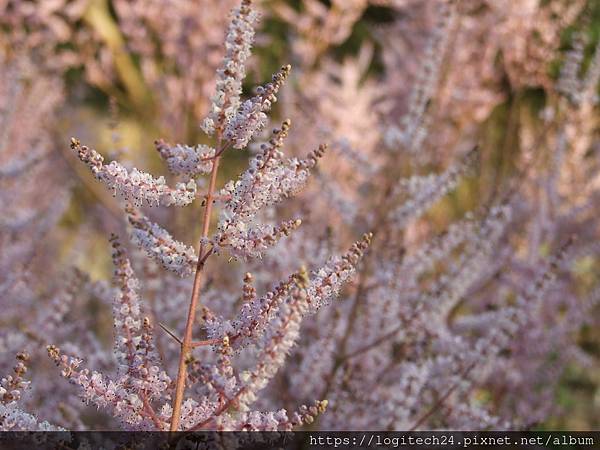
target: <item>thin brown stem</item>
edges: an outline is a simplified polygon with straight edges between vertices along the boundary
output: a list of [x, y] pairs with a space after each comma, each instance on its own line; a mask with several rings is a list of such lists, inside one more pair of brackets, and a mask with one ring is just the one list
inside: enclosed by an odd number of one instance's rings
[[208, 418], [191, 427], [189, 431], [197, 431], [205, 428], [217, 417], [218, 417], [226, 411], [237, 402], [239, 398], [247, 389], [246, 387], [241, 387], [238, 391], [232, 398], [230, 398], [224, 403]]
[[469, 373], [476, 365], [476, 362], [473, 363], [467, 367], [465, 371], [461, 374], [461, 378], [448, 389], [443, 396], [438, 399], [435, 403], [425, 414], [421, 416], [409, 430], [410, 431], [416, 431], [433, 413], [439, 409], [439, 408], [450, 396], [459, 386], [460, 383]]
[[355, 357], [367, 352], [372, 349], [376, 347], [387, 340], [392, 338], [402, 330], [403, 326], [402, 324], [391, 331], [391, 332], [387, 333], [380, 337], [376, 339], [372, 342], [352, 352], [345, 355], [340, 358], [344, 361]]
[[158, 323], [158, 324], [164, 331], [181, 345], [183, 344], [183, 341], [178, 337], [170, 330], [164, 325], [162, 323]]
[[188, 359], [193, 346], [193, 341], [192, 336], [196, 313], [199, 303], [199, 299], [202, 282], [202, 273], [207, 258], [212, 253], [212, 249], [208, 250], [205, 255], [204, 248], [204, 239], [208, 237], [211, 216], [213, 204], [213, 199], [217, 177], [221, 151], [218, 151], [218, 155], [213, 162], [203, 218], [202, 233], [199, 246], [198, 254], [198, 258], [186, 324], [183, 340], [180, 353], [176, 383], [175, 394], [172, 407], [173, 411], [171, 419], [170, 431], [176, 431], [179, 429], [181, 410], [184, 394], [186, 384]]
[[192, 342], [191, 345], [192, 348], [196, 348], [198, 347], [212, 345], [220, 343], [224, 340], [220, 339], [216, 338], [218, 339], [210, 339], [199, 341]]
[[156, 413], [149, 402], [145, 394], [141, 396], [143, 397], [142, 398], [144, 409], [144, 410], [149, 418], [150, 418], [157, 429], [157, 430], [162, 431], [162, 423], [158, 417]]

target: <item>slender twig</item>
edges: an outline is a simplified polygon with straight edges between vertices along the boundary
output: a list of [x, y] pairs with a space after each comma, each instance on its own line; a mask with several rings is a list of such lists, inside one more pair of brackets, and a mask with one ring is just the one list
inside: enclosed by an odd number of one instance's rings
[[383, 335], [376, 339], [372, 342], [354, 351], [344, 355], [341, 359], [345, 361], [346, 360], [353, 358], [367, 352], [372, 349], [376, 347], [380, 344], [392, 338], [402, 330], [403, 326], [402, 325], [395, 328], [391, 331]]
[[461, 374], [461, 378], [448, 389], [443, 396], [438, 399], [435, 403], [425, 414], [421, 416], [409, 430], [410, 431], [414, 431], [418, 428], [440, 407], [450, 396], [458, 387], [460, 383], [469, 373], [472, 369], [476, 366], [477, 362], [473, 362], [472, 364], [467, 367], [465, 371]]
[[192, 337], [194, 324], [199, 301], [200, 293], [202, 282], [202, 273], [207, 257], [213, 253], [212, 248], [205, 252], [204, 247], [204, 241], [208, 237], [213, 201], [212, 201], [215, 189], [219, 164], [220, 160], [220, 156], [226, 146], [223, 146], [217, 153], [218, 155], [213, 162], [203, 218], [202, 233], [199, 245], [198, 258], [186, 324], [183, 340], [181, 346], [176, 383], [175, 394], [172, 407], [173, 411], [171, 419], [170, 431], [177, 431], [179, 428], [181, 411], [187, 376], [187, 367], [189, 354], [194, 347]]
[[240, 388], [236, 394], [231, 398], [230, 398], [222, 405], [208, 418], [191, 427], [189, 431], [197, 431], [206, 428], [214, 419], [222, 414], [235, 404], [239, 398], [248, 388], [244, 386], [245, 387]]
[[212, 345], [217, 344], [223, 341], [223, 340], [218, 338], [216, 339], [210, 339], [199, 341], [195, 341], [190, 344], [192, 348], [196, 348], [198, 347]]
[[151, 419], [155, 426], [158, 430], [162, 430], [163, 424], [158, 417], [156, 413], [149, 402], [145, 394], [141, 396], [143, 402], [144, 410], [150, 419]]
[[164, 325], [162, 323], [158, 323], [159, 326], [169, 335], [174, 339], [181, 345], [183, 345], [183, 341], [178, 337]]
[[226, 151], [230, 146], [230, 144], [228, 143], [220, 148], [219, 150], [215, 152], [215, 155], [208, 157], [199, 158], [202, 163], [203, 162], [213, 161], [221, 156], [225, 150]]

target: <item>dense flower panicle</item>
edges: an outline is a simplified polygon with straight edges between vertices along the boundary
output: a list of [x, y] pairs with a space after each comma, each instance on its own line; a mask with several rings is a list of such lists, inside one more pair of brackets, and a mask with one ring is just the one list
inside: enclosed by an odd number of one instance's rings
[[348, 252], [340, 257], [330, 259], [324, 267], [312, 273], [306, 288], [307, 298], [310, 312], [314, 312], [323, 305], [327, 304], [332, 297], [339, 295], [340, 290], [345, 284], [354, 274], [360, 261], [371, 242], [373, 235], [372, 233], [368, 233], [363, 236], [361, 240], [354, 243]]
[[5, 404], [0, 403], [0, 431], [24, 431], [28, 432], [35, 431], [45, 432], [54, 431], [67, 431], [63, 428], [52, 424], [47, 421], [39, 421], [37, 417], [19, 408], [17, 401]]
[[153, 330], [149, 319], [142, 316], [140, 301], [137, 291], [139, 287], [139, 283], [134, 274], [127, 256], [115, 236], [113, 236], [112, 243], [114, 248], [113, 257], [115, 268], [115, 281], [120, 290], [114, 302], [113, 309], [115, 332], [115, 355], [119, 365], [119, 373], [125, 385], [131, 387], [136, 392], [143, 392], [149, 399], [164, 396], [166, 387], [170, 384], [170, 379], [166, 372], [160, 368], [161, 362], [153, 341]]
[[289, 299], [279, 307], [278, 314], [266, 328], [257, 345], [259, 349], [258, 364], [251, 370], [242, 374], [241, 380], [244, 384], [244, 390], [239, 399], [241, 405], [249, 405], [255, 401], [258, 391], [262, 390], [270, 380], [284, 364], [286, 357], [298, 340], [302, 319], [308, 314], [313, 313], [333, 296], [338, 295], [341, 288], [355, 271], [356, 267], [370, 243], [372, 235], [367, 233], [362, 240], [355, 243], [347, 253], [340, 258], [331, 260], [325, 267], [313, 273], [312, 279], [308, 279], [306, 272], [297, 275]]
[[137, 292], [141, 286], [135, 277], [130, 263], [116, 236], [112, 235], [111, 240], [113, 248], [113, 260], [115, 267], [115, 283], [118, 287], [119, 291], [114, 301], [113, 311], [115, 324], [115, 355], [120, 366], [121, 373], [127, 372], [137, 356], [137, 346], [141, 343], [142, 323], [140, 300]]
[[320, 414], [324, 413], [327, 407], [327, 400], [315, 401], [313, 405], [309, 407], [303, 405], [300, 409], [289, 416], [286, 410], [283, 409], [275, 412], [262, 412], [256, 411], [248, 412], [244, 412], [234, 417], [230, 416], [224, 416], [218, 423], [218, 428], [234, 431], [291, 431], [302, 425], [313, 423], [316, 417]]
[[165, 426], [155, 416], [152, 410], [151, 401], [168, 398], [168, 389], [172, 381], [164, 370], [153, 341], [153, 330], [149, 319], [142, 316], [140, 301], [138, 294], [139, 283], [135, 277], [126, 254], [115, 236], [112, 237], [113, 259], [115, 266], [115, 283], [119, 290], [113, 304], [113, 315], [115, 328], [114, 353], [119, 365], [116, 378], [113, 380], [96, 371], [91, 372], [86, 368], [81, 369], [82, 359], [65, 355], [55, 346], [51, 345], [47, 347], [48, 354], [60, 369], [62, 375], [81, 388], [81, 396], [85, 402], [95, 404], [100, 408], [109, 408], [123, 423], [128, 429], [147, 429], [151, 428], [162, 430]]
[[210, 173], [212, 166], [212, 162], [215, 155], [215, 149], [209, 146], [202, 144], [193, 147], [179, 144], [174, 146], [170, 146], [162, 140], [157, 140], [155, 144], [157, 150], [161, 156], [166, 162], [170, 171], [175, 174], [181, 174], [191, 176]]
[[[231, 326], [231, 340], [241, 341], [242, 345], [253, 340], [258, 350], [257, 364], [251, 369], [242, 373], [240, 377], [241, 387], [236, 395], [236, 399], [242, 410], [247, 410], [252, 403], [256, 401], [258, 392], [262, 390], [282, 366], [288, 354], [297, 342], [302, 321], [306, 315], [312, 313], [332, 296], [337, 295], [354, 271], [370, 242], [372, 235], [365, 235], [362, 240], [354, 244], [349, 251], [338, 260], [331, 261], [322, 269], [314, 273], [314, 278], [310, 280], [306, 271], [302, 271], [279, 285], [275, 291], [243, 309], [238, 321]], [[228, 336], [227, 343], [231, 342]]]
[[128, 429], [148, 428], [149, 424], [145, 419], [143, 402], [138, 395], [130, 392], [122, 383], [107, 379], [100, 373], [95, 371], [90, 374], [89, 369], [79, 369], [83, 361], [78, 358], [65, 355], [61, 353], [60, 349], [53, 345], [48, 345], [47, 350], [49, 356], [61, 370], [61, 375], [82, 389], [81, 398], [87, 403], [93, 403], [99, 408], [110, 408]]
[[272, 136], [267, 144], [261, 145], [261, 152], [250, 161], [248, 171], [247, 169], [237, 182], [230, 182], [223, 188], [222, 195], [231, 195], [231, 199], [224, 206], [233, 213], [242, 214], [246, 216], [255, 215], [258, 210], [271, 204], [265, 193], [259, 199], [261, 203], [248, 203], [254, 196], [252, 191], [257, 189], [271, 179], [263, 180], [270, 171], [274, 171], [279, 166], [283, 156], [281, 149], [288, 134], [291, 122], [287, 119], [283, 123], [280, 129], [273, 129]]
[[291, 219], [293, 220], [284, 221], [277, 225], [264, 225], [258, 224], [249, 226], [241, 221], [227, 229], [230, 236], [226, 241], [219, 241], [219, 245], [226, 243], [230, 253], [233, 257], [244, 258], [246, 259], [259, 257], [267, 250], [276, 244], [282, 237], [289, 236], [292, 231], [298, 228], [301, 224], [301, 219]]
[[221, 67], [217, 72], [216, 92], [212, 99], [212, 106], [207, 118], [203, 121], [202, 128], [207, 134], [222, 133], [227, 125], [233, 118], [237, 112], [240, 104], [240, 96], [242, 92], [242, 83], [246, 73], [245, 63], [249, 57], [254, 38], [254, 30], [253, 25], [257, 18], [256, 12], [251, 9], [251, 0], [243, 0], [241, 6], [233, 11], [232, 18], [225, 41], [226, 53]]
[[[311, 425], [310, 429], [529, 429], [556, 411], [555, 392], [563, 369], [572, 363], [593, 368], [594, 361], [574, 339], [584, 323], [593, 326], [600, 293], [594, 270], [600, 251], [587, 245], [597, 239], [597, 86], [600, 75], [600, 49], [587, 64], [587, 44], [575, 41], [557, 85], [535, 57], [550, 60], [560, 32], [583, 2], [485, 1], [476, 7], [451, 0], [332, 0], [330, 6], [315, 0], [302, 0], [295, 9], [264, 3], [264, 10], [276, 10], [301, 36], [290, 36], [291, 47], [311, 63], [300, 67], [300, 82], [290, 88], [288, 105], [301, 108], [299, 140], [287, 139], [291, 122], [285, 121], [253, 155], [245, 172], [217, 192], [228, 150], [246, 147], [266, 123], [267, 114], [290, 68], [286, 66], [250, 100], [240, 101], [256, 16], [247, 0], [238, 0], [226, 38], [225, 56], [204, 130], [215, 137], [215, 145], [171, 145], [158, 140], [155, 147], [172, 173], [190, 183], [169, 188], [163, 180], [113, 162], [105, 166], [103, 156], [73, 140], [72, 148], [97, 178], [129, 201], [126, 210], [133, 239], [144, 249], [129, 256], [113, 236], [114, 289], [75, 270], [72, 283], [37, 281], [27, 267], [40, 242], [56, 219], [25, 198], [41, 198], [29, 180], [46, 178], [35, 169], [48, 163], [46, 148], [19, 131], [48, 108], [28, 100], [23, 108], [11, 106], [27, 84], [6, 82], [0, 67], [0, 142], [16, 156], [0, 153], [0, 298], [10, 315], [0, 320], [0, 352], [28, 348], [35, 362], [41, 343], [60, 342], [62, 350], [50, 344], [46, 352], [87, 403], [107, 411], [108, 415], [89, 414], [71, 392], [40, 373], [25, 396], [25, 357], [0, 383], [0, 430], [53, 429], [25, 411], [35, 412], [69, 428], [115, 428], [114, 418], [129, 430], [277, 431]], [[194, 0], [181, 0], [167, 7], [159, 0], [112, 0], [110, 12], [155, 99], [183, 107], [172, 115], [171, 137], [188, 128], [188, 118], [204, 116], [207, 103], [197, 98], [219, 56], [212, 47], [221, 22], [204, 13], [200, 22]], [[187, 205], [210, 171], [198, 254], [130, 204]], [[482, 139], [486, 157], [481, 172], [498, 171], [466, 185], [462, 194], [443, 199], [477, 163], [476, 149], [456, 163], [448, 164], [488, 128], [477, 128], [505, 98], [510, 106], [507, 119], [509, 159], [497, 165], [494, 139]], [[383, 68], [373, 56], [372, 36], [361, 37], [359, 59], [332, 63], [327, 46], [345, 40], [370, 4], [393, 10], [394, 33], [381, 40]], [[326, 148], [322, 145], [305, 157], [285, 157], [283, 146], [296, 156], [326, 140], [339, 157], [317, 174], [321, 183], [299, 200], [303, 226], [284, 240], [301, 222], [277, 203], [301, 190]], [[114, 326], [114, 356], [95, 332], [105, 316], [95, 313], [98, 304], [112, 303]], [[525, 86], [543, 86], [547, 108], [542, 118], [523, 112], [530, 99], [519, 94]], [[578, 255], [568, 257], [565, 248], [543, 256], [571, 234], [579, 235]], [[141, 287], [131, 265], [139, 267], [149, 308], [142, 308]], [[345, 253], [339, 251], [364, 229], [368, 232]], [[192, 52], [200, 38], [207, 34], [207, 51]], [[406, 58], [409, 49], [424, 49], [424, 58]], [[168, 210], [155, 211], [160, 223], [169, 223]], [[425, 164], [448, 169], [425, 176]], [[406, 111], [400, 124], [390, 127], [389, 118]], [[418, 220], [439, 200], [430, 220]], [[415, 85], [411, 96], [398, 85]], [[244, 267], [234, 258], [254, 260]], [[154, 333], [153, 323], [159, 323], [164, 333]], [[387, 143], [404, 152], [386, 151]], [[221, 250], [233, 258], [216, 258]], [[415, 176], [397, 181], [407, 171]], [[92, 224], [104, 228], [104, 219]]]
[[213, 317], [209, 318], [206, 325], [209, 336], [214, 339], [227, 335], [233, 349], [238, 350], [256, 342], [258, 338], [262, 335], [267, 325], [273, 318], [282, 303], [286, 300], [291, 289], [294, 285], [296, 281], [296, 274], [281, 282], [272, 290], [260, 297], [248, 297], [244, 295], [244, 302], [239, 311], [235, 319], [231, 321], [217, 320]]
[[282, 67], [279, 72], [273, 75], [272, 81], [265, 86], [261, 86], [256, 89], [256, 95], [242, 104], [235, 116], [227, 125], [224, 136], [228, 140], [233, 142], [233, 147], [239, 149], [245, 148], [255, 135], [261, 131], [266, 125], [267, 121], [267, 117], [266, 113], [271, 109], [273, 103], [277, 100], [276, 95], [288, 76], [292, 66], [287, 65]]
[[173, 272], [182, 277], [187, 277], [192, 274], [197, 264], [197, 257], [193, 248], [181, 242], [174, 239], [166, 230], [150, 220], [140, 212], [133, 208], [127, 208], [128, 220], [133, 229], [132, 234], [133, 240], [147, 252], [148, 256], [154, 259], [161, 264], [164, 268]]
[[130, 171], [115, 161], [108, 165], [104, 165], [104, 158], [94, 150], [82, 145], [78, 140], [72, 139], [71, 148], [76, 152], [79, 159], [88, 166], [96, 178], [105, 183], [109, 189], [113, 190], [116, 195], [117, 191], [124, 197], [138, 206], [142, 206], [145, 201], [148, 205], [185, 206], [194, 201], [196, 193], [196, 183], [191, 179], [187, 184], [179, 183], [174, 189], [167, 186], [164, 177], [154, 178], [150, 174], [134, 169]]
[[309, 175], [309, 171], [324, 154], [325, 145], [310, 153], [306, 159], [300, 160], [293, 158], [285, 160], [281, 148], [289, 130], [290, 124], [289, 120], [283, 123], [281, 129], [275, 129], [269, 142], [262, 145], [260, 153], [251, 160], [249, 169], [235, 182], [228, 183], [221, 192], [221, 195], [229, 198], [222, 210], [213, 243], [218, 247], [227, 247], [234, 257], [256, 257], [280, 238], [299, 226], [301, 221], [295, 220], [285, 222], [277, 226], [256, 224], [256, 217], [260, 211], [279, 202], [284, 198], [295, 194], [304, 187]]
[[[189, 381], [198, 385], [199, 392], [206, 395], [198, 400], [183, 397], [177, 425], [170, 423], [174, 409], [165, 401], [170, 399], [172, 384], [167, 374], [161, 368], [149, 318], [143, 317], [138, 293], [139, 285], [123, 248], [113, 236], [115, 280], [118, 289], [113, 305], [115, 328], [115, 354], [120, 367], [114, 381], [99, 372], [80, 369], [83, 360], [64, 355], [54, 346], [48, 346], [48, 354], [61, 369], [63, 375], [81, 387], [84, 400], [110, 410], [130, 429], [193, 429], [214, 428], [226, 430], [288, 430], [305, 423], [312, 423], [316, 415], [324, 411], [327, 402], [320, 401], [289, 416], [285, 410], [274, 412], [249, 411], [249, 406], [282, 365], [289, 351], [297, 340], [300, 323], [315, 301], [321, 304], [338, 292], [352, 274], [371, 237], [366, 236], [344, 256], [332, 260], [310, 281], [301, 273], [292, 276], [263, 297], [258, 298], [250, 274], [244, 280], [241, 311], [233, 322], [218, 319], [205, 308], [206, 328], [219, 357], [215, 365], [198, 365], [190, 355]], [[225, 203], [212, 248], [229, 245], [233, 256], [258, 256], [282, 236], [287, 235], [302, 223], [297, 219], [285, 221], [278, 225], [256, 223], [260, 213], [303, 187], [311, 169], [324, 154], [325, 147], [321, 146], [303, 159], [284, 159], [281, 149], [290, 125], [287, 120], [252, 162], [247, 172], [223, 190]], [[204, 125], [220, 134], [227, 127], [226, 137], [236, 147], [243, 147], [260, 130], [277, 92], [289, 71], [289, 65], [273, 77], [273, 82], [257, 90], [257, 95], [236, 112], [251, 35], [250, 26], [253, 19], [249, 1], [244, 0], [234, 16], [228, 39], [228, 52], [211, 114]], [[156, 203], [170, 204], [162, 198], [172, 193], [162, 178], [157, 180], [136, 171], [129, 172], [115, 162], [105, 167], [101, 155], [73, 140], [72, 147], [97, 177], [138, 205], [145, 199]], [[174, 240], [170, 234], [129, 205], [127, 211], [135, 240], [156, 260], [179, 275], [188, 275], [199, 262], [192, 249]], [[216, 151], [207, 147], [168, 146], [159, 140], [157, 148], [173, 173], [194, 176], [213, 166]], [[237, 376], [232, 363], [233, 349], [241, 350], [250, 343], [257, 346], [258, 362], [253, 369]], [[189, 186], [179, 185], [177, 189], [187, 190]], [[202, 246], [210, 241], [205, 237]]]
[[239, 399], [243, 409], [247, 409], [250, 405], [256, 401], [258, 392], [265, 388], [267, 384], [275, 375], [284, 364], [288, 354], [299, 339], [300, 325], [308, 307], [306, 294], [302, 288], [293, 290], [289, 301], [281, 304], [278, 314], [265, 330], [257, 345], [260, 350], [257, 358], [258, 362], [254, 368], [241, 374], [241, 380], [244, 385], [244, 389]]

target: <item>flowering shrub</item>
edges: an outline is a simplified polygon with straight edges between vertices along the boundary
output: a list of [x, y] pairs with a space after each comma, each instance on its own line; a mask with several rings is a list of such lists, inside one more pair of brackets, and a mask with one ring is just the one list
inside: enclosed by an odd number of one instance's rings
[[[28, 284], [41, 269], [29, 265], [36, 248], [16, 233], [41, 236], [53, 229], [66, 206], [70, 187], [56, 177], [48, 160], [50, 136], [22, 136], [16, 124], [51, 118], [59, 100], [51, 95], [37, 105], [34, 93], [60, 84], [52, 69], [29, 80], [17, 77], [11, 64], [2, 65], [0, 138], [11, 153], [0, 155], [0, 207], [11, 220], [1, 226], [0, 295], [9, 312], [0, 337], [2, 353], [17, 353], [17, 366], [0, 383], [0, 430], [123, 428], [129, 430], [290, 430], [305, 426], [314, 429], [520, 429], [534, 426], [557, 413], [555, 390], [567, 364], [591, 367], [596, 363], [577, 343], [578, 330], [592, 321], [600, 290], [580, 266], [597, 262], [597, 177], [598, 85], [600, 78], [600, 46], [592, 47], [583, 34], [576, 35], [555, 82], [537, 59], [557, 53], [560, 30], [579, 15], [586, 4], [530, 4], [525, 14], [484, 1], [472, 10], [460, 2], [433, 2], [434, 8], [410, 2], [303, 2], [299, 10], [276, 2], [274, 16], [296, 24], [291, 56], [301, 64], [298, 75], [286, 64], [244, 101], [243, 88], [259, 15], [249, 0], [242, 0], [232, 13], [210, 103], [200, 99], [192, 115], [205, 135], [197, 145], [154, 142], [169, 175], [157, 176], [103, 156], [73, 137], [70, 156], [79, 160], [99, 185], [121, 202], [119, 234], [111, 237], [114, 282], [96, 281], [83, 271], [48, 267], [48, 280]], [[466, 69], [483, 66], [480, 77], [460, 77], [450, 60], [464, 61], [483, 50], [472, 43], [495, 20], [506, 76], [513, 86], [543, 85], [546, 95], [540, 115], [525, 119], [515, 138], [521, 150], [512, 160], [512, 176], [494, 178], [485, 172], [486, 142], [461, 121], [481, 122], [502, 99], [491, 49]], [[355, 59], [331, 60], [326, 49], [345, 40], [370, 3], [437, 17], [415, 45], [423, 55], [416, 67], [400, 60], [403, 51], [388, 33], [373, 34], [381, 46], [382, 73], [369, 73], [376, 48], [366, 41]], [[146, 11], [138, 2], [114, 2], [130, 44], [141, 56], [144, 74], [154, 74], [152, 54], [161, 53], [177, 62], [171, 74], [180, 84], [195, 83], [195, 64], [172, 48], [200, 48], [194, 39], [179, 41], [177, 29], [157, 43], [147, 35], [163, 11], [159, 1]], [[32, 51], [62, 53], [61, 40], [35, 41], [36, 32], [57, 31], [48, 15], [27, 33], [15, 27], [27, 10], [12, 8], [3, 30]], [[483, 200], [438, 232], [434, 211], [474, 188]], [[223, 171], [241, 151], [249, 153], [248, 167], [235, 179], [222, 183]], [[268, 133], [269, 113], [294, 115], [301, 109], [299, 120], [283, 120]], [[28, 171], [38, 171], [45, 184], [22, 186]], [[107, 319], [98, 312], [112, 303], [113, 336], [107, 336]], [[388, 27], [410, 34], [411, 27], [397, 17]], [[43, 348], [68, 383], [63, 384], [42, 354]], [[397, 86], [404, 75], [413, 80], [410, 94]], [[516, 28], [542, 41], [521, 43]], [[194, 109], [195, 98], [187, 98], [177, 106]], [[323, 37], [313, 31], [315, 22], [324, 23]], [[180, 2], [176, 15], [189, 10], [189, 2]], [[179, 222], [194, 216], [201, 207], [201, 221]], [[186, 234], [195, 238], [194, 246], [177, 237]], [[93, 20], [74, 6], [68, 12]], [[471, 93], [450, 92], [452, 83]], [[526, 21], [538, 12], [543, 21]], [[113, 64], [123, 67], [117, 51]], [[166, 93], [175, 81], [165, 79]], [[154, 90], [162, 92], [158, 76]]]

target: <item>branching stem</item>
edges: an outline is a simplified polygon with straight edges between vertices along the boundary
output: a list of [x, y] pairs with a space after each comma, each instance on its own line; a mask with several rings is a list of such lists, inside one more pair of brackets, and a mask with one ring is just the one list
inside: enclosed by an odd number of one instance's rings
[[171, 419], [170, 430], [171, 432], [179, 430], [181, 411], [187, 377], [187, 366], [190, 353], [195, 346], [192, 338], [197, 309], [199, 304], [199, 300], [202, 281], [202, 273], [207, 257], [212, 254], [213, 249], [208, 249], [205, 254], [204, 244], [205, 240], [208, 236], [216, 182], [220, 159], [224, 146], [218, 152], [213, 162], [203, 218], [202, 233], [199, 245], [198, 258], [186, 324], [183, 340], [181, 346], [175, 390], [175, 395], [172, 406], [173, 411]]

